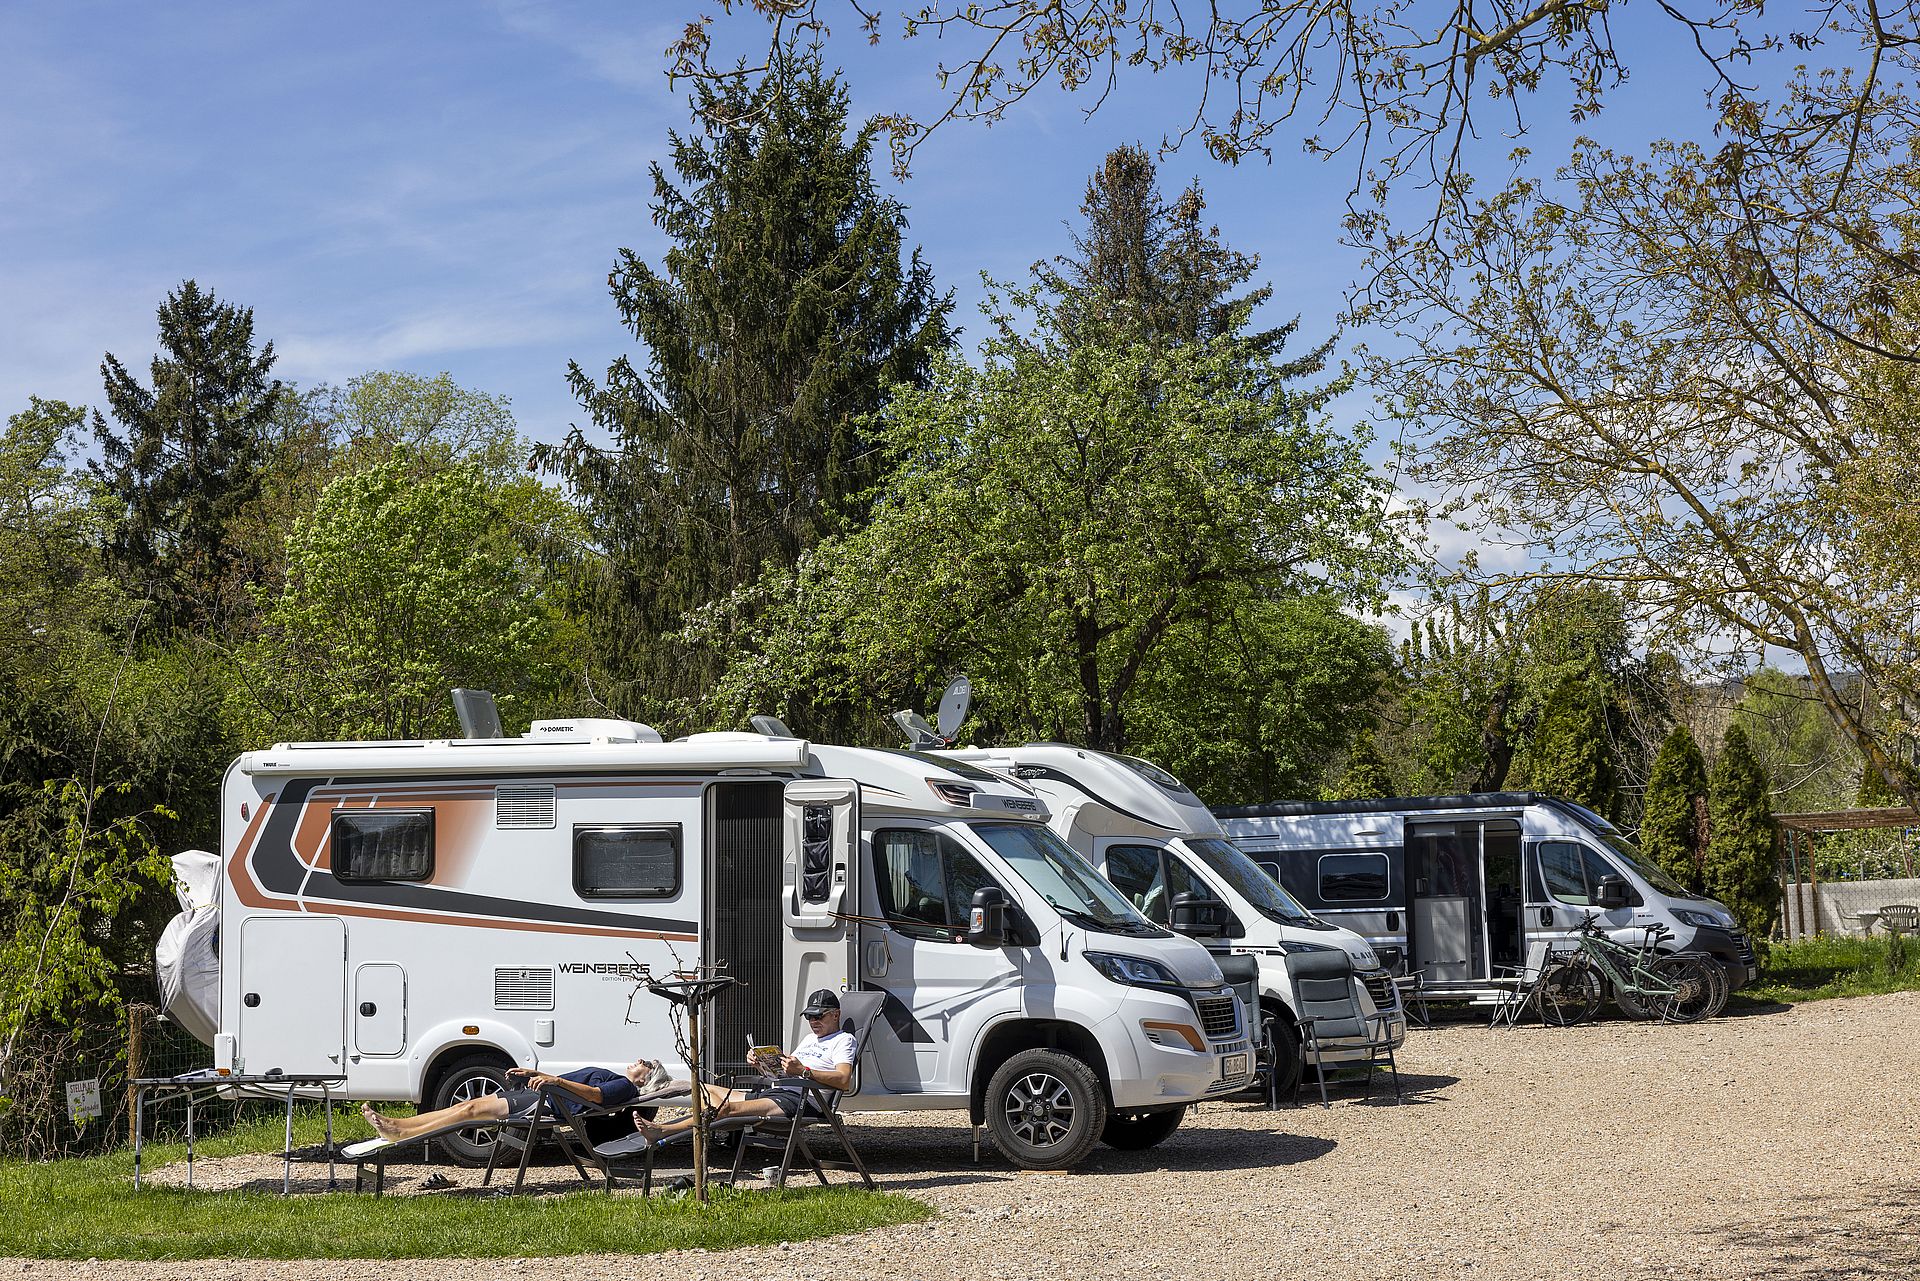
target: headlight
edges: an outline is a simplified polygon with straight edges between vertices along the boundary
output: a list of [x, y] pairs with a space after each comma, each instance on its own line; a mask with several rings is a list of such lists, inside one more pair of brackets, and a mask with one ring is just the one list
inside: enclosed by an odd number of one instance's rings
[[1150, 986], [1179, 986], [1175, 976], [1166, 966], [1148, 959], [1086, 950], [1082, 955], [1104, 976], [1117, 983]]
[[1724, 923], [1711, 913], [1691, 909], [1675, 908], [1672, 913], [1681, 923], [1700, 928], [1725, 928]]

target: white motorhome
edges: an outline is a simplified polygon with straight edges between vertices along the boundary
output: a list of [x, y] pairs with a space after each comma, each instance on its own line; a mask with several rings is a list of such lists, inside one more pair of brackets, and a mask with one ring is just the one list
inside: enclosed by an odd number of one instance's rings
[[[1393, 980], [1367, 939], [1313, 915], [1229, 841], [1210, 809], [1175, 777], [1146, 760], [1055, 743], [1031, 743], [1016, 747], [974, 748], [933, 753], [1005, 774], [1033, 789], [1049, 805], [1053, 830], [1104, 873], [1141, 913], [1158, 924], [1170, 925], [1174, 897], [1185, 894], [1226, 906], [1224, 933], [1205, 940], [1209, 946], [1253, 957], [1258, 965], [1262, 1012], [1273, 1017], [1278, 1041], [1278, 1089], [1290, 1089], [1301, 1069], [1297, 1018], [1285, 954], [1319, 948], [1340, 949], [1350, 956], [1362, 1011], [1386, 1015], [1394, 1045], [1402, 1043], [1407, 1027]], [[1329, 1064], [1357, 1056], [1329, 1052]]]
[[[887, 993], [852, 1108], [963, 1108], [1017, 1164], [1040, 1169], [1074, 1164], [1096, 1141], [1143, 1147], [1171, 1133], [1188, 1104], [1243, 1089], [1252, 1068], [1237, 1003], [1207, 950], [1146, 920], [1046, 827], [1047, 807], [1029, 788], [964, 763], [756, 734], [703, 734], [670, 743], [637, 722], [540, 721], [522, 738], [281, 744], [244, 754], [227, 770], [221, 800], [217, 993], [208, 999], [217, 1069], [337, 1076], [344, 1096], [441, 1106], [497, 1088], [510, 1065], [557, 1071], [674, 1053], [665, 1002], [636, 990], [636, 973], [723, 961], [740, 984], [718, 999], [706, 1047], [712, 1072], [744, 1071], [748, 1043], [800, 1039], [805, 992], [818, 987]], [[483, 1133], [450, 1144], [462, 1160], [485, 1157]]]
[[1215, 810], [1229, 839], [1272, 872], [1314, 913], [1340, 921], [1370, 940], [1398, 971], [1421, 974], [1428, 996], [1494, 1000], [1498, 992], [1489, 980], [1536, 963], [1549, 949], [1566, 950], [1587, 916], [1619, 940], [1639, 945], [1654, 924], [1670, 931], [1661, 949], [1707, 953], [1720, 961], [1735, 989], [1758, 976], [1753, 948], [1724, 904], [1690, 893], [1650, 861], [1605, 818], [1571, 802], [1539, 793], [1483, 793], [1470, 795], [1343, 802], [1286, 802]]

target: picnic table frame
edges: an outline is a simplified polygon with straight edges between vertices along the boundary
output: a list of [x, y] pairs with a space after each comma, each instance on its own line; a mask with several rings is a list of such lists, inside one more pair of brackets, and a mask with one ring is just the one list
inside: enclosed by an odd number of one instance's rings
[[269, 1073], [256, 1075], [232, 1073], [222, 1074], [211, 1068], [170, 1077], [137, 1078], [129, 1082], [134, 1091], [134, 1188], [140, 1188], [145, 1124], [147, 1110], [169, 1103], [185, 1103], [187, 1122], [187, 1187], [193, 1187], [195, 1151], [195, 1116], [199, 1105], [217, 1098], [231, 1099], [241, 1097], [284, 1098], [283, 1195], [290, 1193], [294, 1104], [303, 1092], [317, 1091], [325, 1106], [329, 1191], [337, 1187], [332, 1129], [332, 1089], [344, 1085], [343, 1075]]

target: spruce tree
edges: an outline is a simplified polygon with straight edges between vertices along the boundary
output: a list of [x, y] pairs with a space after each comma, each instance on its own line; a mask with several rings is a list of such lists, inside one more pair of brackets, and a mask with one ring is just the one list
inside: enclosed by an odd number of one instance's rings
[[1600, 681], [1585, 673], [1564, 676], [1548, 693], [1529, 753], [1529, 781], [1531, 788], [1576, 802], [1603, 816], [1612, 816], [1617, 802], [1617, 772]]
[[1768, 779], [1738, 722], [1729, 726], [1711, 775], [1709, 801], [1712, 830], [1705, 861], [1706, 892], [1728, 906], [1748, 935], [1762, 945], [1770, 936], [1779, 912], [1780, 892]]
[[655, 165], [653, 217], [671, 243], [659, 268], [623, 248], [609, 279], [622, 323], [645, 348], [644, 371], [623, 355], [598, 382], [574, 363], [569, 372], [575, 396], [610, 445], [594, 443], [577, 427], [560, 446], [535, 451], [578, 494], [606, 568], [585, 608], [597, 628], [596, 649], [613, 682], [595, 693], [618, 706], [627, 702], [619, 682], [639, 682], [648, 701], [700, 687], [703, 668], [668, 639], [693, 611], [752, 583], [764, 567], [789, 567], [826, 532], [863, 519], [881, 467], [860, 426], [896, 384], [923, 384], [933, 356], [948, 344], [951, 295], [940, 295], [919, 252], [904, 250], [905, 210], [878, 192], [870, 168], [877, 126], [849, 131], [847, 90], [810, 59], [791, 73], [701, 86], [694, 104], [702, 129], [671, 137], [672, 177]]
[[1676, 724], [1656, 754], [1649, 777], [1639, 838], [1643, 853], [1692, 892], [1704, 893], [1704, 864], [1706, 845], [1708, 779], [1703, 755], [1686, 726]]
[[153, 620], [163, 626], [201, 627], [214, 623], [246, 598], [242, 589], [249, 577], [238, 535], [242, 512], [258, 496], [268, 434], [283, 388], [267, 376], [275, 360], [271, 342], [255, 352], [252, 310], [222, 303], [190, 278], [164, 300], [157, 312], [162, 352], [150, 362], [151, 388], [145, 387], [109, 352], [101, 367], [108, 406], [117, 430], [96, 410], [92, 421], [102, 458], [90, 466], [120, 511], [104, 551], [110, 565], [131, 590], [154, 601]]

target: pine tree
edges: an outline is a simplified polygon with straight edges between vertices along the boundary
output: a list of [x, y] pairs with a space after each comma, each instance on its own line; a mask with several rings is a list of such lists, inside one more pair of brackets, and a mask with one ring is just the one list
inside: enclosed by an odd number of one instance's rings
[[1611, 816], [1617, 803], [1617, 771], [1600, 682], [1586, 674], [1564, 676], [1548, 693], [1529, 753], [1529, 783], [1533, 789], [1571, 800], [1605, 816]]
[[1369, 800], [1393, 797], [1397, 794], [1387, 763], [1379, 749], [1372, 731], [1367, 729], [1356, 736], [1343, 775], [1325, 798], [1329, 800]]
[[[950, 342], [951, 295], [939, 295], [918, 250], [904, 253], [904, 209], [877, 191], [870, 164], [877, 131], [871, 122], [848, 135], [848, 91], [813, 60], [788, 74], [700, 87], [694, 106], [705, 130], [671, 137], [672, 179], [656, 164], [654, 220], [672, 242], [659, 269], [623, 248], [609, 280], [621, 321], [647, 350], [644, 374], [623, 355], [598, 383], [575, 364], [569, 378], [579, 403], [612, 444], [598, 448], [577, 427], [561, 446], [535, 452], [578, 493], [608, 570], [587, 606], [602, 664], [616, 680], [639, 681], [650, 700], [701, 685], [699, 665], [665, 639], [697, 609], [753, 582], [764, 566], [790, 566], [828, 530], [863, 519], [881, 464], [859, 426], [897, 383], [923, 383], [933, 356]], [[602, 687], [596, 692], [619, 706], [621, 691]]]
[[1709, 801], [1712, 831], [1705, 862], [1705, 892], [1727, 905], [1750, 937], [1763, 944], [1771, 935], [1779, 910], [1780, 890], [1768, 780], [1743, 731], [1737, 723], [1730, 724], [1711, 775]]
[[122, 510], [105, 552], [110, 565], [132, 590], [155, 601], [154, 621], [164, 626], [202, 627], [213, 623], [246, 598], [241, 589], [249, 577], [236, 530], [243, 511], [257, 497], [266, 450], [264, 442], [283, 388], [267, 377], [275, 359], [270, 341], [256, 353], [252, 310], [221, 303], [190, 278], [164, 300], [157, 312], [162, 353], [151, 361], [152, 389], [142, 386], [110, 352], [101, 367], [109, 410], [120, 430], [114, 430], [96, 410], [92, 426], [103, 456], [91, 467]]
[[1704, 864], [1706, 845], [1708, 779], [1704, 759], [1695, 740], [1684, 725], [1676, 725], [1657, 752], [1649, 777], [1639, 838], [1642, 851], [1690, 891], [1704, 893]]

